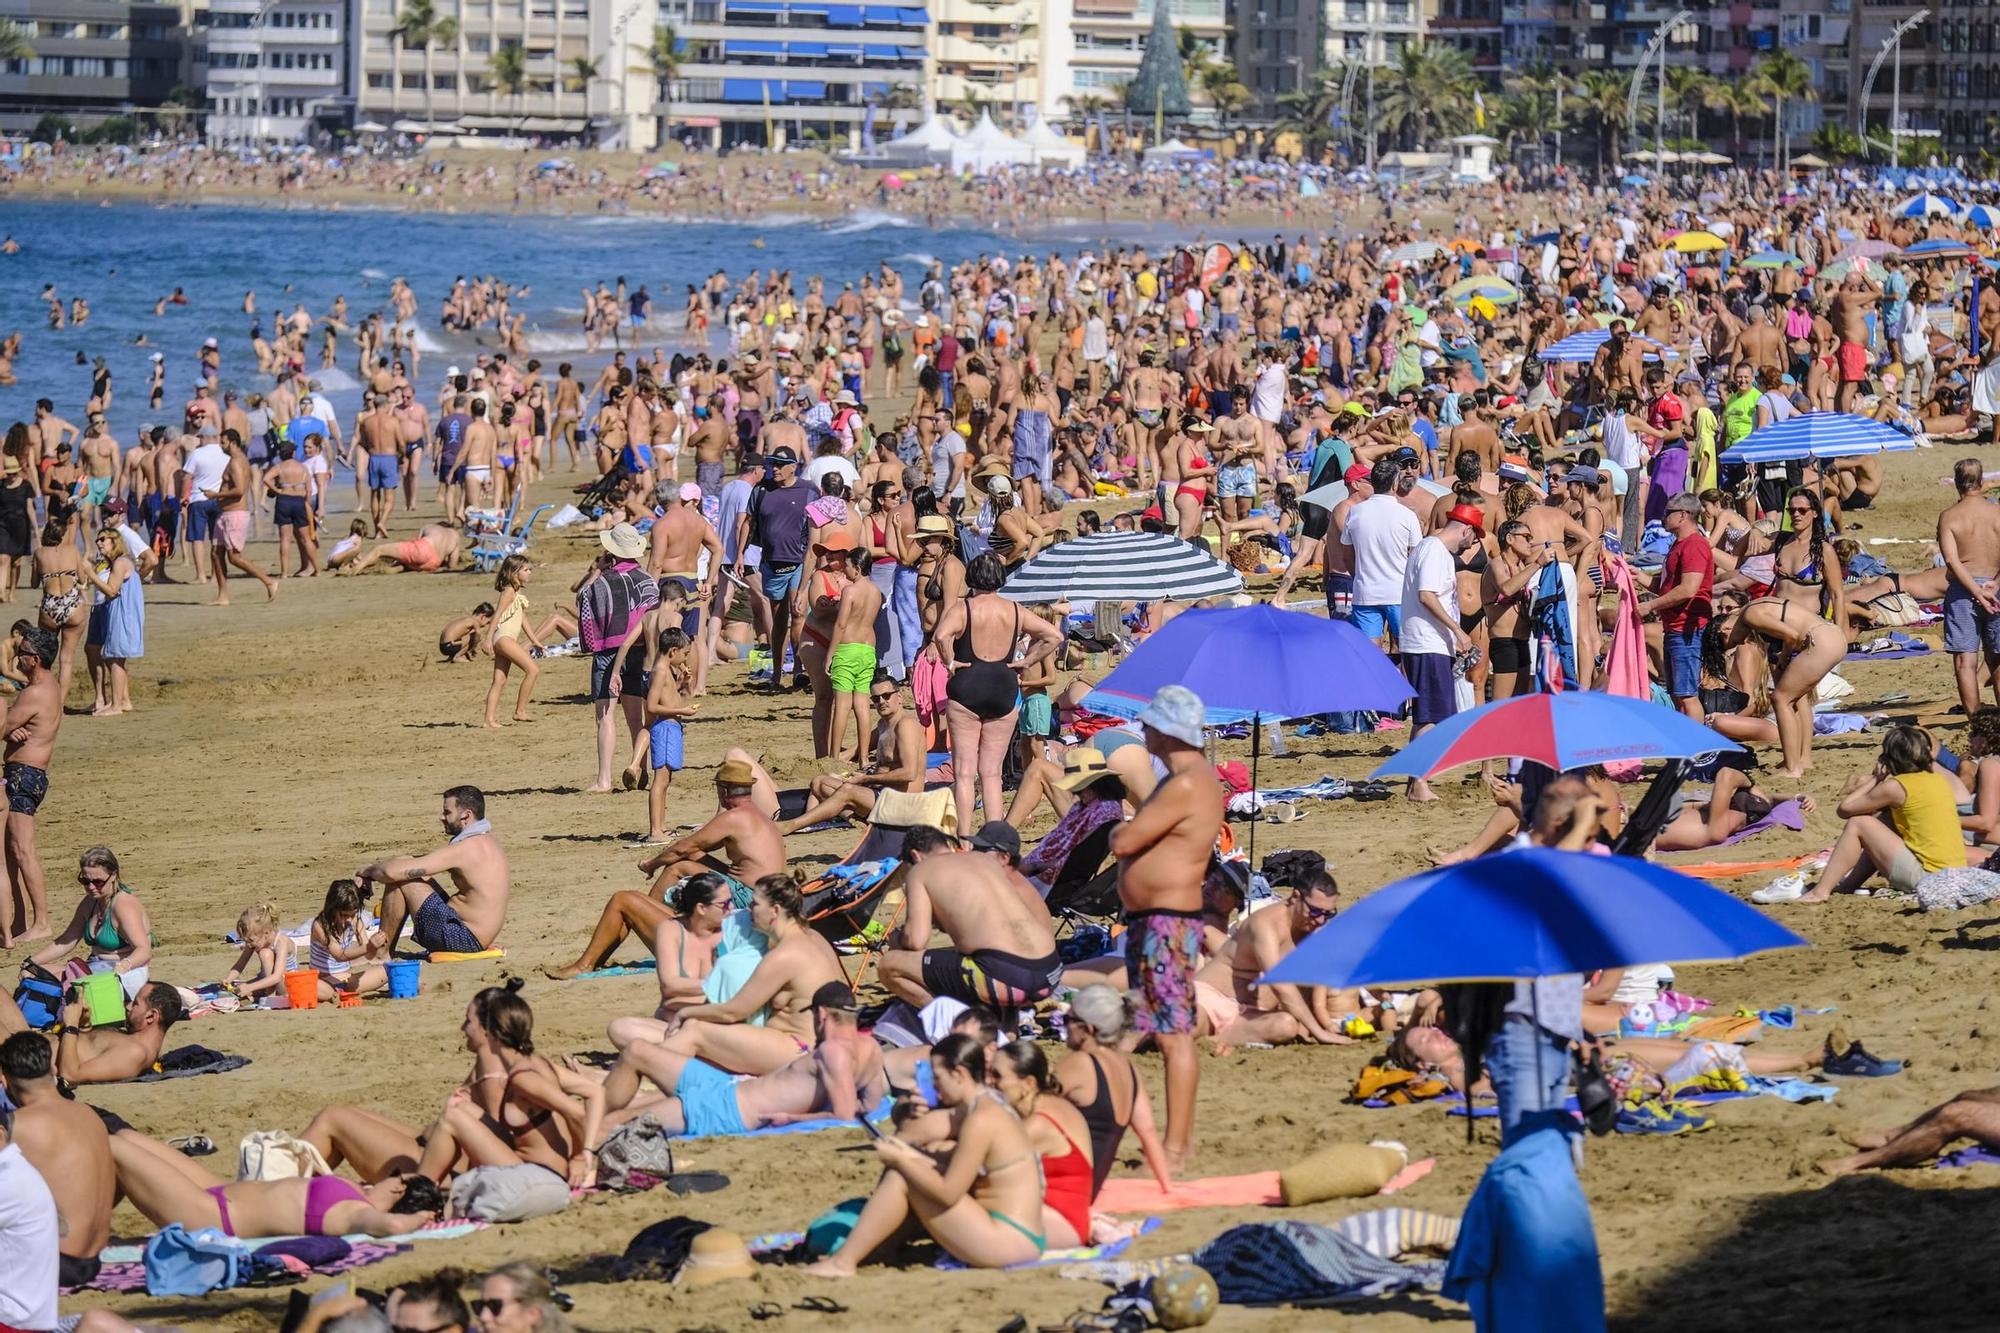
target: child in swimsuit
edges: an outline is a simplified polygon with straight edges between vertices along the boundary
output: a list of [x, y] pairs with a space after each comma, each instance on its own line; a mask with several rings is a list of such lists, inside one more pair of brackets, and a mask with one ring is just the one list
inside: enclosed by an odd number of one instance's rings
[[[363, 918], [364, 895], [351, 878], [331, 882], [320, 913], [312, 923], [308, 964], [319, 973], [321, 1002], [336, 1003], [341, 993], [364, 994], [386, 987], [389, 942]], [[360, 974], [353, 974], [353, 964], [357, 961], [364, 963]]]
[[[279, 927], [276, 907], [269, 905], [255, 905], [245, 909], [239, 916], [236, 933], [242, 947], [238, 958], [223, 980], [224, 987], [242, 997], [249, 998], [266, 991], [274, 992], [283, 986], [285, 974], [291, 967], [295, 951], [291, 939]], [[253, 979], [244, 979], [245, 970], [254, 962], [259, 966], [259, 974]]]

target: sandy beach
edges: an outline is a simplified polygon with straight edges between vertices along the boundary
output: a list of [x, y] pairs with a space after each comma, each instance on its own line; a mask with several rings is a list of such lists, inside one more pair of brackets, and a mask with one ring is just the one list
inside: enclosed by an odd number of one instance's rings
[[[548, 662], [530, 722], [488, 733], [476, 727], [489, 667], [439, 664], [434, 641], [443, 622], [491, 595], [490, 578], [468, 573], [289, 581], [269, 606], [251, 583], [233, 584], [239, 605], [216, 611], [194, 587], [148, 587], [148, 656], [134, 665], [135, 716], [65, 721], [40, 832], [58, 922], [74, 907], [74, 855], [101, 840], [117, 849], [159, 932], [154, 976], [188, 985], [219, 978], [235, 955], [221, 940], [244, 906], [270, 901], [289, 924], [312, 915], [329, 880], [378, 855], [435, 846], [438, 793], [459, 782], [481, 785], [516, 874], [503, 961], [426, 967], [417, 1000], [204, 1018], [175, 1029], [168, 1046], [196, 1042], [252, 1057], [249, 1068], [222, 1076], [90, 1090], [87, 1098], [155, 1135], [209, 1134], [227, 1171], [239, 1136], [252, 1129], [300, 1129], [322, 1103], [350, 1099], [423, 1124], [467, 1065], [458, 1027], [471, 994], [512, 974], [529, 974], [538, 1050], [553, 1055], [605, 1050], [604, 1021], [654, 1006], [651, 976], [552, 984], [534, 969], [573, 954], [607, 893], [644, 884], [619, 836], [644, 828], [643, 795], [585, 796], [592, 760], [584, 659]], [[1898, 1078], [1845, 1081], [1830, 1106], [1762, 1098], [1715, 1107], [1713, 1128], [1688, 1138], [1591, 1140], [1583, 1180], [1595, 1213], [1615, 1327], [1989, 1327], [1993, 1278], [1946, 1258], [1991, 1215], [1987, 1172], [1915, 1170], [1824, 1185], [1809, 1164], [1842, 1151], [1837, 1131], [1887, 1126], [1962, 1089], [1990, 1083], [2000, 1032], [1983, 1021], [1998, 921], [1926, 918], [1907, 904], [1846, 897], [1782, 917], [1816, 946], [1735, 966], [1685, 969], [1678, 984], [1720, 1008], [1838, 1008], [1764, 1040], [1769, 1049], [1816, 1048], [1835, 1022], [1879, 1053], [1911, 1062]], [[686, 1214], [752, 1233], [799, 1228], [833, 1202], [867, 1192], [875, 1172], [859, 1130], [794, 1138], [690, 1143], [680, 1162], [729, 1176], [726, 1191], [678, 1200], [665, 1191], [584, 1198], [558, 1217], [430, 1243], [355, 1276], [376, 1289], [447, 1264], [472, 1271], [524, 1256], [564, 1273], [582, 1327], [601, 1329], [748, 1328], [748, 1305], [824, 1291], [851, 1307], [847, 1315], [787, 1314], [781, 1328], [992, 1330], [1020, 1312], [1034, 1325], [1100, 1304], [1104, 1288], [1056, 1276], [874, 1268], [838, 1288], [780, 1269], [686, 1295], [656, 1284], [609, 1284], [596, 1266], [651, 1221]], [[1394, 1202], [1455, 1215], [1496, 1150], [1488, 1122], [1473, 1137], [1434, 1105], [1369, 1112], [1342, 1102], [1370, 1047], [1253, 1051], [1204, 1060], [1197, 1169], [1211, 1175], [1278, 1167], [1330, 1142], [1398, 1139], [1437, 1169]], [[1289, 845], [1325, 851], [1350, 899], [1423, 866], [1425, 844], [1456, 845], [1485, 815], [1484, 788], [1451, 776], [1437, 805], [1311, 803], [1301, 823], [1259, 830], [1259, 853]], [[783, 784], [811, 776], [800, 740], [805, 696], [746, 695], [735, 666], [720, 668], [688, 737], [689, 764], [669, 799], [669, 822], [690, 825], [711, 809], [709, 777], [726, 743], [758, 751]], [[1960, 452], [1946, 447], [1887, 459], [1888, 484], [1859, 537], [1924, 538], [1950, 492], [1937, 482]], [[143, 1320], [241, 1331], [272, 1327], [282, 1290], [228, 1291], [191, 1303], [86, 1293], [64, 1308], [103, 1304]], [[1896, 693], [1955, 742], [1948, 657], [1847, 666], [1857, 705]], [[1872, 760], [1871, 738], [1821, 740], [1807, 787], [1821, 803], [1803, 838], [1769, 835], [1734, 852], [1751, 859], [1830, 845], [1840, 782]], [[1267, 783], [1362, 776], [1404, 736], [1293, 741], [1291, 758], [1262, 761]], [[1132, 1250], [1135, 1258], [1185, 1252], [1241, 1220], [1295, 1217], [1324, 1223], [1380, 1200], [1297, 1209], [1182, 1211]], [[559, 602], [597, 545], [555, 534], [536, 540], [536, 604]], [[1416, 1297], [1353, 1308], [1355, 1326], [1397, 1331], [1467, 1319], [1462, 1306]], [[1217, 1330], [1320, 1328], [1340, 1314], [1225, 1308]], [[847, 851], [857, 832], [793, 838], [794, 864], [816, 869]], [[1869, 548], [1905, 569], [1918, 564], [1913, 543]], [[134, 1239], [151, 1229], [127, 1206], [116, 1231]], [[1139, 1057], [1158, 1104], [1159, 1059]], [[1246, 757], [1240, 741], [1215, 756]]]

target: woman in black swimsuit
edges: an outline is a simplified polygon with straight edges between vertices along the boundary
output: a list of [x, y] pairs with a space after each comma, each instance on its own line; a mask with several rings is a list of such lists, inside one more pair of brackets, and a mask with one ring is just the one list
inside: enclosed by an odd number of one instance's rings
[[[946, 604], [927, 650], [939, 662], [950, 660], [952, 673], [947, 690], [946, 716], [949, 727], [958, 825], [968, 830], [979, 826], [972, 818], [975, 777], [984, 799], [987, 820], [1003, 819], [1006, 808], [1001, 767], [1014, 734], [1019, 698], [1016, 670], [1048, 658], [1062, 643], [1056, 627], [1038, 617], [1021, 617], [1019, 607], [996, 594], [1005, 577], [1000, 559], [989, 552], [974, 558], [965, 571], [969, 594], [963, 601]], [[1012, 665], [1016, 643], [1024, 632], [1032, 641], [1024, 658]]]
[[965, 585], [965, 566], [951, 550], [953, 530], [949, 519], [934, 511], [925, 514], [920, 504], [914, 530], [918, 556], [913, 569], [917, 582], [917, 600], [920, 627], [926, 642], [934, 635], [945, 608], [963, 596]]

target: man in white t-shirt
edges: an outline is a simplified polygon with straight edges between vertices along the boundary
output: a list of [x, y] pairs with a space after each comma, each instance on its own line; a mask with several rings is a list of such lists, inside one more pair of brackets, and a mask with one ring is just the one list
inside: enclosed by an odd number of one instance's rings
[[22, 1330], [53, 1330], [58, 1322], [59, 1226], [57, 1208], [44, 1179], [12, 1140], [13, 1109], [0, 1110], [0, 1326]]
[[1401, 638], [1404, 577], [1410, 556], [1424, 537], [1417, 516], [1394, 496], [1400, 466], [1392, 458], [1376, 460], [1369, 476], [1373, 495], [1350, 508], [1339, 538], [1342, 544], [1353, 549], [1353, 608], [1350, 620], [1355, 627], [1393, 652]]
[[230, 457], [215, 433], [204, 433], [198, 446], [186, 451], [180, 470], [188, 479], [188, 490], [184, 496], [186, 517], [185, 548], [190, 554], [190, 562], [198, 571], [206, 557], [206, 546], [213, 540], [219, 511], [219, 504], [213, 497], [220, 491]]
[[[1419, 543], [1409, 559], [1401, 595], [1401, 642], [1403, 670], [1414, 691], [1411, 740], [1458, 711], [1453, 657], [1473, 645], [1461, 625], [1458, 599], [1456, 556], [1480, 539], [1485, 515], [1478, 506], [1460, 503], [1449, 510], [1443, 526]], [[1412, 778], [1407, 788], [1407, 799], [1423, 802], [1437, 799], [1423, 778]]]
[[105, 522], [116, 524], [116, 530], [141, 576], [148, 577], [158, 562], [149, 540], [132, 527], [127, 520], [127, 506], [122, 498], [114, 497], [104, 505]]

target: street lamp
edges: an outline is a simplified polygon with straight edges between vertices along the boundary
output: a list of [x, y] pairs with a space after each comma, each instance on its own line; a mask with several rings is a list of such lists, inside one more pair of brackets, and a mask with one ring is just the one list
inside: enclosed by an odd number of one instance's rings
[[1666, 45], [1676, 29], [1693, 18], [1692, 10], [1682, 9], [1658, 25], [1643, 50], [1629, 87], [1626, 113], [1628, 138], [1635, 136], [1638, 101], [1647, 68], [1656, 52], [1659, 56], [1656, 119], [1656, 168], [1664, 164], [1664, 80], [1666, 64]]
[[1885, 38], [1867, 70], [1859, 105], [1860, 122], [1858, 126], [1865, 143], [1867, 131], [1867, 111], [1874, 84], [1884, 59], [1893, 52], [1896, 57], [1892, 72], [1892, 99], [1889, 129], [1891, 165], [1900, 165], [1900, 49], [1902, 38], [1930, 17], [1930, 11], [1926, 9], [1916, 12], [1904, 20]]

